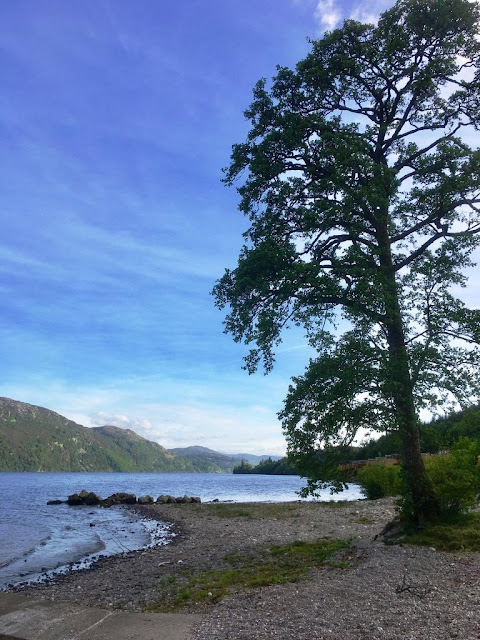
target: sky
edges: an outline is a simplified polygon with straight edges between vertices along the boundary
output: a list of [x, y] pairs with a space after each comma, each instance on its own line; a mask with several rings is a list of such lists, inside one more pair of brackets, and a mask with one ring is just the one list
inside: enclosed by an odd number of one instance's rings
[[234, 267], [247, 223], [237, 210], [238, 194], [221, 183], [222, 168], [228, 164], [232, 144], [243, 141], [248, 127], [242, 113], [250, 102], [256, 80], [274, 75], [276, 64], [292, 66], [310, 50], [307, 38], [317, 38], [347, 17], [369, 21], [393, 3], [323, 0], [86, 0], [19, 0], [0, 3], [0, 166], [0, 395], [51, 409], [87, 427], [108, 424], [126, 427], [169, 448], [199, 444], [219, 451], [284, 454], [285, 443], [277, 416], [291, 376], [302, 373], [310, 352], [299, 334], [288, 335], [279, 350], [273, 374], [248, 376], [241, 368], [245, 349], [223, 333], [224, 314], [215, 308], [210, 291], [226, 267]]

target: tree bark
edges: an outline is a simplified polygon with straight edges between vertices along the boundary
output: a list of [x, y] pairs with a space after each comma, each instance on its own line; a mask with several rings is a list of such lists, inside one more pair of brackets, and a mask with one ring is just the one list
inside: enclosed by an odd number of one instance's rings
[[402, 466], [404, 478], [411, 502], [410, 509], [414, 523], [418, 527], [438, 520], [440, 515], [439, 505], [431, 482], [427, 474], [421, 453], [418, 424], [418, 420], [415, 409], [411, 379], [401, 317], [392, 309], [392, 317], [387, 329], [389, 352], [389, 362], [391, 385], [391, 391], [397, 415], [398, 428], [402, 443]]
[[385, 216], [385, 224], [380, 225], [378, 232], [385, 313], [389, 360], [389, 388], [395, 408], [399, 433], [402, 443], [402, 469], [408, 497], [411, 502], [404, 511], [410, 511], [414, 526], [419, 527], [438, 520], [440, 516], [440, 507], [421, 455], [418, 419], [415, 408], [412, 383], [397, 285], [391, 250], [391, 245]]

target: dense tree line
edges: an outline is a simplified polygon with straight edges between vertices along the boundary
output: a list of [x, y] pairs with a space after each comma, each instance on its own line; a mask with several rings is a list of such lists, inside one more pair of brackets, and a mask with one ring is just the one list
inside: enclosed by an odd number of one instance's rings
[[[420, 426], [420, 445], [422, 453], [437, 453], [444, 450], [448, 450], [463, 437], [480, 440], [480, 405], [457, 412], [453, 412], [446, 416], [431, 421]], [[393, 432], [384, 435], [377, 439], [371, 439], [361, 446], [357, 447], [350, 447], [345, 450], [345, 457], [351, 460], [363, 460], [393, 454], [398, 454], [401, 450], [401, 442], [397, 432]]]
[[232, 470], [234, 474], [253, 474], [276, 475], [297, 475], [299, 474], [298, 470], [286, 457], [276, 461], [273, 460], [269, 457], [258, 464], [254, 466], [244, 460]]

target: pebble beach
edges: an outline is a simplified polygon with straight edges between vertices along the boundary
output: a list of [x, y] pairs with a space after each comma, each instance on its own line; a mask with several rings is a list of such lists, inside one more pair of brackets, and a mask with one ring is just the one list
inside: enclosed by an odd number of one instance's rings
[[371, 639], [434, 640], [455, 638], [468, 640], [480, 638], [480, 553], [444, 553], [431, 548], [406, 545], [386, 545], [376, 536], [395, 515], [393, 502], [389, 499], [374, 501], [365, 500], [338, 504], [297, 502], [268, 506], [262, 505], [166, 504], [134, 508], [143, 516], [171, 523], [172, 540], [169, 544], [101, 559], [89, 569], [58, 576], [48, 583], [19, 586], [15, 590], [60, 602], [75, 602], [83, 605], [131, 611], [146, 611], [156, 605], [162, 585], [183, 575], [225, 567], [225, 557], [233, 553], [253, 555], [270, 546], [300, 540], [311, 541], [321, 538], [349, 540], [351, 545], [338, 556], [339, 562], [312, 569], [303, 581], [240, 591], [217, 602], [187, 603], [184, 611], [203, 614], [191, 640], [245, 640], [275, 638], [286, 640], [348, 640]]

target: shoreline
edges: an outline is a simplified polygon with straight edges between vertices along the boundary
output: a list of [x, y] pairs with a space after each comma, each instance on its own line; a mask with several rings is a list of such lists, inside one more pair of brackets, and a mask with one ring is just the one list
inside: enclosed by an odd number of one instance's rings
[[[113, 510], [120, 508], [120, 512], [108, 520], [103, 518], [98, 506], [83, 505], [79, 507], [72, 507], [83, 522], [83, 527], [94, 534], [89, 538], [81, 538], [88, 551], [81, 552], [81, 548], [70, 547], [52, 559], [37, 558], [33, 566], [23, 565], [23, 561], [27, 563], [38, 550], [60, 533], [54, 527], [47, 537], [29, 550], [11, 559], [0, 568], [6, 569], [17, 566], [17, 574], [11, 574], [6, 581], [4, 576], [0, 592], [18, 591], [41, 584], [47, 585], [55, 582], [62, 576], [81, 571], [88, 571], [96, 564], [114, 556], [138, 552], [156, 546], [167, 544], [172, 536], [170, 524], [148, 516], [140, 511], [137, 513], [126, 505], [117, 505]], [[70, 533], [74, 529], [69, 520], [66, 528]]]
[[441, 553], [428, 548], [405, 545], [388, 546], [374, 538], [395, 513], [392, 499], [335, 504], [315, 502], [206, 504], [196, 505], [157, 505], [134, 508], [141, 515], [172, 523], [175, 535], [169, 544], [103, 559], [89, 569], [72, 573], [49, 585], [37, 585], [13, 591], [61, 602], [70, 602], [109, 609], [143, 611], [156, 602], [159, 585], [212, 569], [221, 571], [225, 566], [225, 557], [235, 552], [243, 556], [251, 555], [274, 544], [282, 544], [298, 540], [311, 541], [321, 538], [351, 540], [346, 563], [311, 570], [305, 581], [263, 587], [233, 594], [217, 603], [187, 604], [186, 612], [204, 614], [194, 636], [195, 640], [231, 639], [238, 640], [256, 639], [307, 640], [330, 638], [334, 640], [385, 639], [433, 640], [455, 638], [467, 640], [480, 637], [480, 554]]
[[[175, 565], [210, 568], [223, 567], [222, 557], [233, 551], [247, 552], [256, 547], [302, 539], [309, 540], [325, 536], [333, 537], [339, 525], [344, 538], [355, 532], [356, 527], [337, 523], [336, 514], [340, 515], [344, 509], [352, 509], [361, 518], [368, 500], [319, 502], [297, 500], [290, 502], [212, 502], [197, 504], [161, 504], [121, 506], [140, 519], [144, 518], [166, 524], [170, 533], [168, 543], [107, 556], [101, 556], [88, 566], [55, 573], [44, 582], [22, 582], [5, 591], [39, 595], [57, 601], [74, 602], [78, 596], [78, 591], [89, 592], [88, 601], [92, 606], [103, 606], [138, 611], [147, 608], [154, 599], [153, 588], [157, 581], [176, 573]], [[250, 507], [257, 509], [275, 509], [292, 511], [292, 520], [296, 521], [298, 517], [295, 512], [310, 514], [317, 512], [329, 516], [315, 526], [311, 523], [294, 522], [297, 526], [292, 530], [288, 525], [290, 518], [265, 517], [250, 519], [241, 515], [244, 509]], [[373, 502], [367, 511], [381, 514], [380, 518], [386, 521], [394, 515], [390, 500]], [[216, 516], [215, 512], [225, 508], [239, 512], [239, 516]], [[141, 586], [137, 578], [140, 571], [146, 579]], [[115, 578], [117, 574], [125, 580], [120, 586]], [[361, 525], [361, 534], [365, 534], [365, 525]]]

